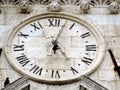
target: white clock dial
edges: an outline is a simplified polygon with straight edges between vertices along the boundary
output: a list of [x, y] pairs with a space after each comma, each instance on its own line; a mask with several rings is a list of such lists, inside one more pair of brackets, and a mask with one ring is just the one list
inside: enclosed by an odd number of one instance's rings
[[82, 20], [80, 18], [76, 18], [69, 15], [63, 14], [58, 14], [48, 13], [48, 16], [47, 14], [43, 15], [37, 15], [36, 17], [30, 18], [24, 21], [25, 22], [16, 26], [12, 32], [10, 37], [8, 38], [9, 42], [7, 42], [7, 46], [5, 48], [6, 54], [11, 65], [19, 72], [23, 74], [27, 75], [32, 79], [43, 82], [47, 83], [56, 84], [66, 83], [79, 80], [80, 75], [87, 75], [93, 72], [98, 66], [102, 60], [103, 55], [105, 49], [104, 40], [100, 33], [96, 29], [92, 28], [91, 24], [86, 23]]

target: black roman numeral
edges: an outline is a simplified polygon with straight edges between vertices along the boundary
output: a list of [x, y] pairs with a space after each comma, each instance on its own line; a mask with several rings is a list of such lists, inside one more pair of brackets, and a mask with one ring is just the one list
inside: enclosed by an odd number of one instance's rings
[[69, 29], [72, 29], [75, 24], [74, 22], [70, 27]]
[[85, 38], [91, 35], [90, 32], [87, 32], [83, 34], [80, 36], [83, 38]]
[[60, 78], [60, 75], [58, 70], [52, 70], [51, 78]]
[[72, 67], [70, 67], [73, 73], [74, 74], [80, 73]]
[[34, 65], [29, 71], [34, 73], [35, 74], [41, 75], [43, 68], [38, 67], [40, 66]]
[[21, 64], [22, 64], [22, 66], [28, 65], [27, 64], [31, 61], [27, 59], [29, 58], [25, 57], [27, 56], [23, 54], [20, 56], [16, 57], [17, 61]]
[[60, 23], [60, 19], [54, 18], [50, 19], [48, 19], [49, 23], [49, 27], [52, 27], [50, 26], [55, 27], [59, 27]]
[[15, 50], [13, 51], [24, 51], [24, 45], [14, 45], [13, 49]]
[[27, 34], [25, 34], [21, 32], [17, 35], [20, 36], [22, 36], [26, 38], [26, 40], [29, 35]]
[[96, 51], [96, 45], [86, 45], [86, 51]]
[[33, 27], [34, 27], [35, 32], [37, 30], [41, 30], [39, 29], [43, 28], [41, 24], [39, 23], [41, 22], [36, 22], [38, 23], [29, 24]]
[[85, 57], [81, 60], [86, 64], [89, 65], [92, 63], [93, 59], [92, 59]]

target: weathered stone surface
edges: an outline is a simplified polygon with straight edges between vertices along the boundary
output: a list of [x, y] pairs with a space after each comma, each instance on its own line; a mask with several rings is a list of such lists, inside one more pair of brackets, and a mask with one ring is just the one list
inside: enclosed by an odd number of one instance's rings
[[[103, 35], [105, 39], [106, 43], [106, 52], [105, 57], [102, 63], [98, 69], [91, 75], [89, 77], [93, 78], [93, 80], [97, 81], [102, 85], [106, 86], [109, 90], [119, 90], [120, 88], [120, 83], [119, 78], [116, 72], [114, 72], [114, 66], [107, 50], [109, 48], [111, 48], [112, 49], [118, 63], [120, 65], [120, 24], [120, 19], [119, 21], [120, 16], [119, 14], [115, 15], [111, 15], [107, 13], [109, 13], [105, 7], [92, 7], [89, 13], [90, 14], [80, 14], [79, 9], [80, 8], [76, 6], [76, 7], [68, 5], [69, 6], [63, 6], [63, 12], [67, 12], [67, 13], [79, 15], [79, 17], [82, 17], [88, 21], [92, 22], [93, 23], [100, 28], [100, 31]], [[16, 7], [14, 6], [6, 6], [1, 7], [0, 20], [0, 47], [3, 47], [5, 43], [6, 37], [8, 32], [10, 32], [10, 28], [11, 28], [17, 23], [23, 19], [24, 19], [27, 17], [40, 13], [47, 12], [47, 8], [48, 7], [44, 6], [37, 5], [32, 7], [33, 11], [29, 14], [19, 14]], [[7, 61], [3, 53], [2, 54], [0, 57], [0, 89], [3, 88], [3, 83], [6, 77], [9, 76], [11, 81], [13, 81], [20, 77], [21, 75], [12, 68], [11, 67]], [[31, 90], [79, 90], [80, 81], [78, 82], [65, 85], [50, 85], [38, 83], [38, 82], [31, 81], [30, 80]], [[83, 43], [79, 41], [74, 41], [76, 40], [74, 39], [78, 37], [74, 37], [74, 38], [72, 38], [74, 43], [71, 43], [71, 38], [67, 38], [68, 44], [65, 45], [72, 45], [72, 46], [76, 45], [76, 42], [78, 42]], [[68, 48], [67, 50], [71, 52], [73, 51], [77, 51], [78, 49], [79, 48], [72, 49], [74, 48]], [[34, 53], [29, 53], [30, 58], [31, 56], [35, 57]], [[35, 39], [35, 41], [31, 41], [35, 44], [39, 40]], [[77, 53], [70, 57], [73, 57], [75, 56], [78, 57]], [[64, 37], [60, 39], [64, 41]], [[32, 48], [35, 50], [36, 50], [35, 48], [31, 47]], [[61, 43], [61, 44], [62, 45], [64, 42]], [[76, 36], [76, 34], [73, 35]], [[29, 48], [28, 51], [30, 51]], [[38, 50], [37, 50], [38, 52], [40, 51]], [[45, 47], [44, 49], [46, 49]], [[87, 18], [84, 18], [85, 17]], [[64, 34], [65, 36], [65, 33]]]

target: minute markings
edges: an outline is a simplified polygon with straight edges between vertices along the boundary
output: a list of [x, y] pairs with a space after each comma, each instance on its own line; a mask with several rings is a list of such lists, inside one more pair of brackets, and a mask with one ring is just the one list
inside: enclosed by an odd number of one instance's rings
[[78, 62], [78, 66], [82, 66], [79, 64]]
[[26, 43], [23, 41], [21, 41], [21, 43]]

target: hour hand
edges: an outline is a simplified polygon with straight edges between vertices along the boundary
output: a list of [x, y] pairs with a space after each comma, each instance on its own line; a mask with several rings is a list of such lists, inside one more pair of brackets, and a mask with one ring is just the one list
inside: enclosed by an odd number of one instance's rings
[[62, 54], [65, 58], [65, 60], [68, 60], [69, 62], [70, 58], [68, 58], [65, 52], [59, 47], [59, 49]]

